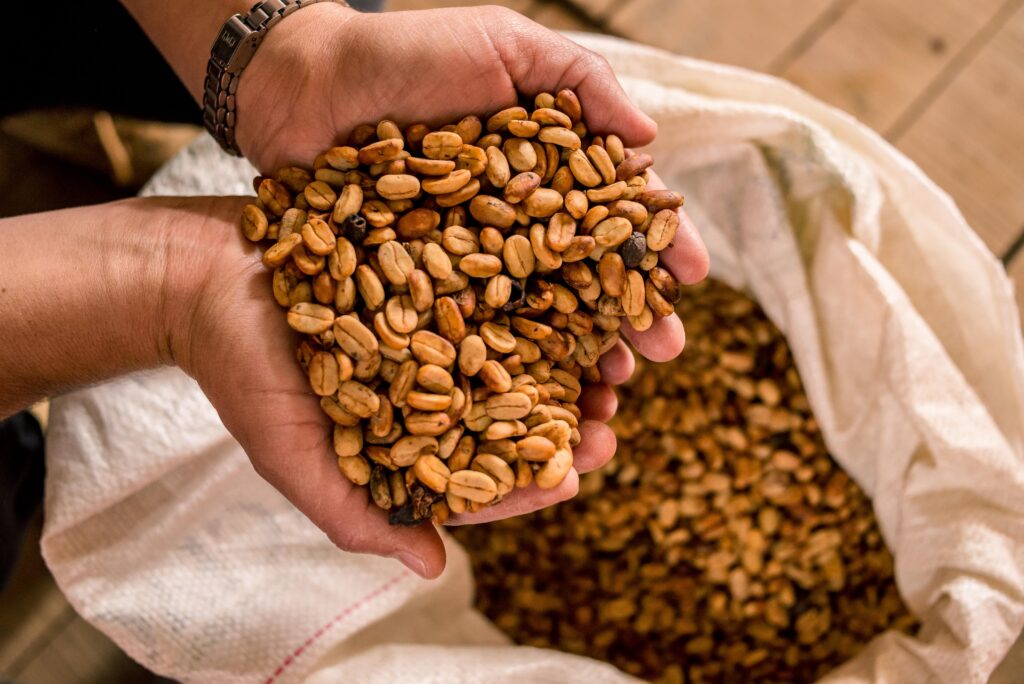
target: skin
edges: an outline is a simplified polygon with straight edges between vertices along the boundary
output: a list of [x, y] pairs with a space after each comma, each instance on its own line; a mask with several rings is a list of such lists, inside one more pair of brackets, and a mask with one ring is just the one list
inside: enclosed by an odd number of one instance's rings
[[[270, 293], [270, 276], [260, 263], [259, 249], [239, 235], [238, 220], [245, 198], [139, 199], [0, 221], [0, 237], [6, 242], [0, 269], [0, 389], [0, 417], [42, 398], [138, 369], [174, 364], [194, 377], [259, 472], [344, 550], [395, 557], [422, 577], [435, 578], [445, 567], [443, 543], [433, 526], [391, 527], [366, 494], [338, 474], [330, 438], [330, 425], [294, 359], [295, 338]], [[265, 173], [287, 163], [305, 164], [360, 123], [384, 118], [440, 124], [469, 112], [484, 114], [514, 103], [517, 91], [530, 94], [573, 87], [582, 101], [592, 132], [616, 131], [628, 146], [652, 141], [657, 126], [629, 102], [604, 59], [508, 10], [494, 7], [364, 15], [329, 3], [304, 8], [274, 27], [243, 76], [238, 92], [238, 139], [244, 153]], [[524, 489], [478, 514], [454, 516], [451, 524], [475, 523], [521, 514], [570, 498], [577, 493], [579, 474], [601, 466], [614, 454], [615, 437], [603, 423], [615, 412], [616, 400], [610, 386], [626, 380], [633, 371], [632, 355], [622, 342], [599, 362], [607, 384], [589, 386], [579, 402], [584, 413], [574, 470], [555, 490]], [[153, 3], [135, 0], [125, 3], [195, 95], [200, 93], [207, 51], [224, 17], [248, 3], [210, 2]], [[681, 229], [662, 259], [683, 283], [698, 282], [708, 273], [707, 253], [694, 226], [683, 213]], [[667, 360], [681, 353], [685, 338], [681, 322], [673, 314], [642, 334], [623, 329], [632, 346], [651, 360]]]

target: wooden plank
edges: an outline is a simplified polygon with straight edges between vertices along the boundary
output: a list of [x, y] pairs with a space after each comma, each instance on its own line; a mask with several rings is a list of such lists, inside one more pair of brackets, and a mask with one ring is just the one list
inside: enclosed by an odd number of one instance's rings
[[781, 64], [781, 75], [822, 99], [851, 113], [863, 122], [882, 132], [887, 131], [901, 115], [998, 11], [1004, 0], [973, 0], [969, 4], [958, 0], [858, 0], [818, 36], [810, 47], [788, 64]]
[[686, 55], [765, 71], [796, 40], [814, 26], [816, 22], [834, 6], [843, 4], [842, 0], [763, 0], [753, 2], [746, 0], [634, 0], [610, 15], [607, 24], [614, 31], [632, 39]]
[[552, 30], [565, 30], [588, 31], [594, 30], [594, 26], [584, 20], [579, 16], [566, 9], [562, 4], [539, 0], [525, 12], [529, 16], [535, 21]]
[[502, 5], [523, 13], [532, 5], [533, 0], [388, 0], [384, 8], [389, 11], [414, 10], [485, 5]]
[[1002, 256], [1024, 225], [1024, 128], [1021, 110], [1024, 93], [1024, 4], [1018, 2], [1018, 9], [926, 110], [896, 141], [899, 147], [920, 165], [929, 176], [952, 195], [972, 226], [997, 255]]
[[125, 655], [119, 648], [104, 635], [76, 615], [64, 628], [44, 652], [31, 661], [17, 676], [19, 684], [48, 684], [55, 682], [70, 684], [99, 684], [103, 682], [121, 682], [125, 684], [152, 682], [152, 675]]
[[629, 4], [632, 0], [593, 0], [571, 0], [572, 4], [580, 9], [594, 20], [600, 20], [610, 13], [613, 8], [617, 10]]
[[0, 596], [0, 680], [11, 677], [11, 672], [33, 650], [45, 644], [49, 634], [59, 627], [59, 623], [71, 609], [50, 575], [40, 554], [39, 543], [42, 526], [42, 515], [40, 511], [27, 528], [18, 553], [18, 560], [6, 586]]

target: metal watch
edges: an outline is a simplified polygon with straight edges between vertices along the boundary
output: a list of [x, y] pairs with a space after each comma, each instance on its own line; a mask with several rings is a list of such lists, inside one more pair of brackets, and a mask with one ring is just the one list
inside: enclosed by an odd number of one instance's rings
[[242, 71], [248, 65], [269, 29], [289, 15], [303, 7], [321, 2], [330, 1], [349, 6], [344, 0], [263, 0], [254, 5], [246, 15], [236, 14], [225, 23], [213, 44], [204, 83], [203, 112], [204, 125], [225, 151], [236, 156], [242, 156], [235, 138], [236, 112], [236, 92]]

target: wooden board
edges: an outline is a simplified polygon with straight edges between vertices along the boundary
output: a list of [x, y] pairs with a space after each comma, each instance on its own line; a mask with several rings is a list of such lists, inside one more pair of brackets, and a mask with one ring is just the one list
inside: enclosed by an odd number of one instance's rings
[[88, 684], [104, 682], [119, 682], [126, 684], [153, 682], [152, 675], [125, 655], [113, 642], [78, 616], [73, 614], [47, 647], [46, 651], [28, 662], [15, 678], [19, 684], [49, 684], [55, 682], [70, 684]]
[[585, 21], [578, 15], [566, 9], [562, 4], [543, 0], [538, 0], [535, 4], [526, 10], [526, 14], [539, 23], [553, 30], [567, 30], [590, 31], [594, 29], [593, 25]]
[[573, 4], [594, 20], [601, 20], [614, 11], [616, 11], [630, 4], [633, 0], [571, 0]]
[[780, 74], [818, 97], [851, 113], [863, 122], [885, 134], [996, 14], [1004, 0], [900, 0], [857, 0], [805, 50], [781, 69]]
[[1001, 256], [1024, 227], [1024, 115], [1022, 111], [1024, 94], [1024, 3], [1016, 2], [1017, 8], [1008, 20], [957, 75], [948, 86], [896, 142], [934, 180], [952, 195], [972, 226], [996, 254]]
[[843, 4], [843, 0], [669, 0], [633, 0], [610, 13], [607, 23], [611, 29], [629, 38], [686, 55], [765, 71], [797, 40], [834, 6]]
[[523, 13], [532, 5], [534, 0], [414, 0], [388, 0], [385, 5], [386, 10], [391, 11], [411, 10], [486, 5], [502, 5]]

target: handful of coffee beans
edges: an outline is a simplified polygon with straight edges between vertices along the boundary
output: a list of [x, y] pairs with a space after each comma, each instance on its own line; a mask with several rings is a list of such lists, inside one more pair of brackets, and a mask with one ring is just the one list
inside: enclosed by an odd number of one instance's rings
[[517, 487], [555, 488], [571, 469], [578, 433], [580, 384], [600, 381], [599, 357], [618, 343], [622, 318], [640, 332], [671, 312], [682, 294], [675, 278], [659, 265], [659, 255], [674, 239], [683, 198], [673, 191], [646, 188], [651, 157], [625, 149], [618, 136], [589, 136], [575, 93], [538, 94], [531, 111], [515, 105], [484, 120], [472, 115], [435, 131], [420, 123], [402, 129], [391, 120], [356, 128], [348, 145], [329, 149], [315, 159], [312, 171], [292, 166], [254, 181], [259, 201], [244, 208], [241, 227], [247, 239], [266, 244], [262, 262], [273, 271], [273, 294], [292, 328], [303, 335], [297, 357], [334, 428], [333, 443], [341, 473], [357, 485], [368, 485], [373, 500], [396, 524], [443, 523], [449, 514], [475, 510], [498, 501]]

